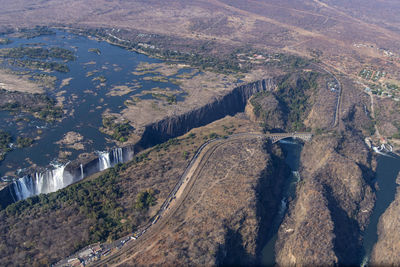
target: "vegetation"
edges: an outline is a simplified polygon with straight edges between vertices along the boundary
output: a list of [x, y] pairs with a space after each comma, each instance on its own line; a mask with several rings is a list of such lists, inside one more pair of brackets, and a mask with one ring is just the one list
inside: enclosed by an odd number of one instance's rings
[[43, 70], [50, 71], [69, 72], [68, 66], [60, 62], [54, 60], [59, 60], [70, 61], [75, 60], [74, 52], [67, 49], [62, 48], [58, 47], [47, 48], [39, 47], [31, 47], [19, 46], [21, 47], [10, 48], [6, 48], [0, 49], [0, 57], [3, 58], [8, 59], [8, 63], [12, 65], [24, 68]]
[[[195, 49], [197, 53], [189, 52], [185, 52], [157, 47], [151, 40], [147, 43], [130, 41], [122, 41], [110, 36], [102, 29], [95, 29], [93, 30], [87, 30], [85, 34], [99, 37], [124, 48], [137, 51], [162, 58], [166, 60], [184, 62], [189, 64], [202, 70], [208, 70], [226, 74], [231, 74], [247, 72], [256, 64], [277, 65], [282, 68], [292, 69], [295, 68], [303, 67], [309, 64], [308, 60], [298, 56], [279, 53], [270, 55], [264, 51], [260, 51], [247, 48], [240, 48], [224, 55], [210, 53], [212, 49], [203, 44]], [[248, 60], [248, 56], [256, 53], [265, 54], [271, 60], [260, 62], [255, 62]], [[241, 57], [237, 55], [244, 55]]]
[[[306, 130], [303, 122], [310, 110], [312, 100], [310, 97], [317, 88], [318, 84], [317, 83], [318, 73], [314, 72], [309, 72], [300, 74], [296, 73], [283, 76], [278, 84], [277, 91], [271, 92], [261, 92], [255, 95], [250, 101], [253, 107], [253, 112], [256, 117], [260, 118], [266, 122], [269, 120], [275, 120], [279, 118], [278, 113], [282, 113], [284, 118], [286, 131], [302, 131]], [[261, 104], [262, 100], [271, 95], [278, 102], [277, 106], [270, 110], [265, 110]], [[263, 123], [264, 131], [269, 131], [268, 123]]]
[[18, 136], [17, 139], [17, 145], [19, 148], [23, 148], [31, 146], [33, 143], [33, 139], [28, 137], [22, 137]]
[[299, 77], [296, 82], [296, 85], [294, 86], [290, 83], [289, 76], [286, 76], [284, 80], [280, 83], [278, 87], [279, 93], [279, 97], [280, 101], [284, 103], [287, 108], [288, 112], [288, 121], [291, 125], [291, 131], [295, 131], [304, 130], [304, 126], [303, 121], [305, 117], [308, 106], [307, 100], [309, 96], [306, 92], [311, 89], [316, 89], [317, 85], [316, 81], [318, 74], [314, 72], [309, 73], [303, 77]]
[[4, 158], [6, 153], [11, 150], [9, 146], [12, 140], [11, 134], [5, 131], [0, 129], [0, 160], [1, 162]]
[[27, 59], [29, 60], [17, 60], [9, 61], [10, 64], [16, 66], [24, 68], [27, 68], [35, 70], [56, 71], [65, 73], [69, 72], [69, 70], [68, 66], [62, 63], [56, 62], [49, 62], [43, 61], [33, 60]]
[[112, 138], [121, 142], [126, 142], [128, 137], [133, 129], [133, 127], [126, 121], [119, 123], [120, 122], [115, 122], [116, 118], [116, 117], [113, 116], [109, 117], [104, 117], [102, 121], [104, 129], [105, 127], [106, 129], [106, 133], [114, 137]]
[[157, 152], [161, 150], [162, 148], [164, 151], [168, 151], [168, 148], [171, 146], [178, 145], [180, 144], [180, 140], [176, 138], [172, 138], [168, 140], [168, 141], [161, 144], [159, 144], [155, 146], [154, 147], [154, 148]]
[[100, 76], [93, 78], [92, 81], [99, 81], [101, 83], [105, 83], [107, 80], [105, 76], [101, 75]]
[[55, 101], [47, 96], [42, 94], [37, 94], [27, 95], [22, 93], [14, 92], [8, 92], [3, 89], [0, 93], [3, 97], [7, 97], [7, 94], [10, 94], [10, 97], [15, 101], [7, 102], [0, 106], [0, 110], [5, 110], [17, 112], [27, 112], [32, 114], [36, 117], [40, 119], [44, 120], [48, 122], [53, 122], [62, 118], [63, 114], [64, 114], [62, 108], [55, 105]]
[[39, 59], [43, 60], [50, 59], [58, 59], [70, 61], [76, 60], [73, 51], [66, 49], [58, 47], [54, 47], [49, 49], [40, 47], [31, 47], [19, 46], [21, 47], [10, 48], [6, 48], [0, 49], [0, 56], [4, 58], [20, 59], [24, 58], [33, 59]]
[[41, 36], [48, 35], [54, 35], [55, 33], [54, 31], [45, 26], [37, 26], [34, 28], [23, 28], [19, 30], [19, 37], [29, 39]]
[[155, 205], [156, 202], [155, 193], [153, 189], [149, 189], [139, 193], [136, 198], [136, 201], [134, 205], [134, 208], [139, 211], [146, 210], [151, 206]]

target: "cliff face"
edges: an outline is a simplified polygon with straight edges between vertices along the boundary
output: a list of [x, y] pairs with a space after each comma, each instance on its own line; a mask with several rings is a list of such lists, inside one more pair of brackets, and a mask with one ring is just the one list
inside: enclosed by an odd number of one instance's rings
[[[363, 165], [371, 167], [370, 162], [359, 162], [343, 154], [337, 152], [347, 141], [328, 137], [316, 137], [312, 142], [304, 146], [301, 157], [302, 168], [301, 173], [301, 181], [298, 186], [296, 199], [291, 203], [289, 213], [280, 227], [278, 241], [276, 245], [277, 261], [280, 265], [285, 266], [292, 264], [309, 265], [358, 264], [362, 255], [361, 231], [365, 228], [369, 216], [372, 210], [374, 202], [374, 195], [370, 187], [364, 180], [368, 178], [359, 165]], [[362, 139], [356, 141], [352, 139], [351, 142], [362, 147]], [[364, 149], [364, 154], [368, 159], [368, 152]]]
[[362, 246], [362, 232], [365, 228], [373, 208], [375, 196], [370, 185], [374, 174], [372, 170], [375, 165], [372, 154], [364, 144], [362, 132], [364, 124], [369, 121], [363, 110], [362, 98], [357, 104], [350, 104], [349, 100], [359, 96], [356, 90], [347, 87], [344, 96], [345, 101], [342, 106], [340, 132], [334, 132], [314, 136], [313, 141], [304, 145], [301, 157], [301, 180], [297, 186], [296, 197], [290, 204], [289, 211], [280, 228], [276, 245], [277, 263], [283, 266], [296, 264], [301, 265], [333, 265], [337, 264], [352, 265], [358, 265], [361, 261], [363, 251]]
[[262, 80], [237, 87], [227, 94], [220, 98], [218, 98], [206, 105], [183, 114], [165, 118], [159, 121], [146, 126], [141, 139], [136, 145], [137, 149], [150, 147], [167, 140], [181, 135], [189, 131], [190, 129], [202, 126], [229, 115], [233, 115], [239, 112], [243, 112], [249, 98], [255, 93], [267, 90], [271, 90], [273, 83], [271, 80]]

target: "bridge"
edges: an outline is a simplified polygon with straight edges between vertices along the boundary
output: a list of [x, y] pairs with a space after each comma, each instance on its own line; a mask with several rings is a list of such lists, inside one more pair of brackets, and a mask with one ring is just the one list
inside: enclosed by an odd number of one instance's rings
[[272, 143], [275, 143], [283, 139], [288, 138], [294, 138], [304, 140], [302, 141], [307, 142], [311, 141], [312, 137], [312, 133], [304, 132], [294, 132], [292, 133], [278, 133], [266, 134], [266, 137], [272, 141]]

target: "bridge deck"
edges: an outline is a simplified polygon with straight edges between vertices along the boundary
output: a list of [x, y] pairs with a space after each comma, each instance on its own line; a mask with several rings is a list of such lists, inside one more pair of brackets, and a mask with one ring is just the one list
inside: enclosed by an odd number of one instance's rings
[[279, 141], [280, 140], [287, 138], [297, 138], [307, 142], [311, 141], [312, 137], [312, 133], [304, 132], [296, 132], [292, 133], [280, 133], [266, 134], [266, 137], [272, 140], [272, 143], [275, 143]]

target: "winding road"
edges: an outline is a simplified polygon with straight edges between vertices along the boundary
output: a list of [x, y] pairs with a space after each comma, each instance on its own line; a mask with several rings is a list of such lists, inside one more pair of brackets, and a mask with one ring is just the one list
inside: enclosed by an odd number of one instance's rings
[[[204, 167], [210, 158], [218, 148], [225, 144], [233, 142], [239, 142], [250, 139], [259, 138], [266, 138], [266, 134], [256, 133], [239, 133], [231, 136], [226, 139], [219, 138], [208, 141], [201, 146], [191, 160], [175, 186], [166, 199], [157, 213], [149, 223], [141, 227], [136, 233], [138, 239], [128, 243], [120, 249], [98, 261], [93, 262], [93, 266], [102, 266], [107, 265], [120, 264], [129, 259], [126, 255], [129, 254], [134, 257], [136, 251], [145, 250], [145, 248], [139, 248], [149, 240], [150, 240], [161, 231], [183, 203], [191, 191], [195, 182], [202, 172]], [[125, 259], [119, 259], [122, 255]]]

